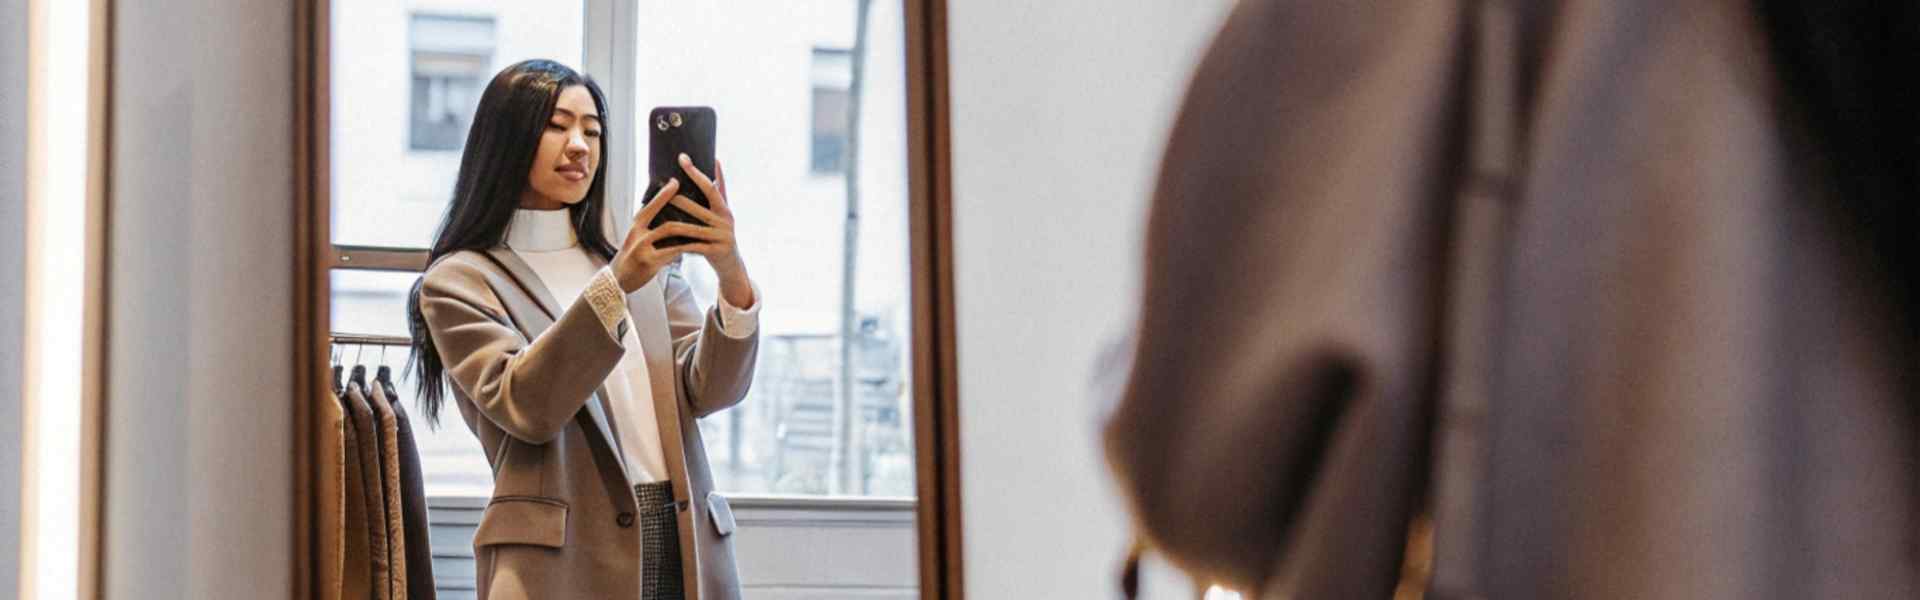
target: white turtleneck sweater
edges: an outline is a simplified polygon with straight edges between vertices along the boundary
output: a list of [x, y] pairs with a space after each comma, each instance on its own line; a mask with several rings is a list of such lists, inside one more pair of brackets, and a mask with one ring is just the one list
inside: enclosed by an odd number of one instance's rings
[[[664, 480], [668, 477], [654, 409], [650, 376], [634, 327], [620, 326], [631, 318], [618, 283], [609, 267], [597, 267], [588, 253], [579, 244], [567, 210], [522, 210], [517, 210], [503, 243], [528, 264], [563, 309], [585, 293], [609, 335], [618, 338], [626, 353], [604, 382], [629, 480], [637, 484]], [[751, 309], [740, 309], [729, 304], [722, 296], [718, 301], [722, 334], [736, 338], [751, 336], [757, 329], [759, 308], [763, 303], [756, 285]], [[660, 286], [660, 275], [641, 288], [642, 292]]]

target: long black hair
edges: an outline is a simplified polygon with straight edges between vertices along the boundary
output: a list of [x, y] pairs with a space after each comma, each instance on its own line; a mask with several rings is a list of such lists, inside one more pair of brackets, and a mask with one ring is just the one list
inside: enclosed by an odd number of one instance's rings
[[[537, 59], [515, 63], [494, 76], [481, 96], [464, 147], [452, 197], [429, 251], [429, 265], [443, 257], [464, 250], [486, 250], [500, 245], [528, 184], [528, 175], [561, 90], [583, 85], [590, 93], [604, 123], [611, 121], [604, 93], [592, 78], [551, 60]], [[420, 307], [421, 279], [416, 281], [406, 302], [412, 345], [410, 364], [420, 396], [419, 404], [432, 425], [437, 426], [449, 382]], [[584, 199], [567, 207], [581, 247], [611, 261], [615, 251], [602, 226], [605, 203], [605, 165], [611, 164], [613, 126], [602, 126], [600, 161]]]
[[[1785, 114], [1799, 126], [1800, 138], [1814, 149], [1816, 174], [1831, 182], [1830, 197], [1809, 199], [1817, 202], [1851, 234], [1848, 249], [1889, 296], [1895, 311], [1894, 334], [1906, 353], [1920, 349], [1920, 260], [1920, 169], [1920, 47], [1920, 3], [1867, 0], [1753, 0], [1769, 42], [1770, 58], [1781, 77]], [[1907, 373], [1903, 382], [1907, 394], [1920, 393], [1920, 378]], [[1920, 416], [1920, 400], [1910, 406]]]

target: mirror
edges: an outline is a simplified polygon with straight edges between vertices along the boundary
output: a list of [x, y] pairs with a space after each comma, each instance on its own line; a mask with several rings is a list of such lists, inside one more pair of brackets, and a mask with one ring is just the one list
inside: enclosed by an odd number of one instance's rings
[[[329, 363], [372, 380], [383, 366], [392, 376], [394, 398], [342, 392], [333, 428], [321, 410], [316, 554], [345, 547], [338, 572], [322, 563], [315, 578], [324, 598], [333, 584], [341, 597], [476, 597], [513, 592], [539, 597], [642, 586], [644, 566], [614, 571], [588, 566], [588, 553], [641, 552], [656, 532], [647, 515], [664, 515], [678, 544], [729, 550], [732, 565], [711, 564], [716, 551], [700, 550], [700, 565], [679, 565], [683, 587], [736, 588], [749, 597], [820, 596], [919, 597], [916, 521], [916, 404], [933, 396], [914, 381], [927, 371], [915, 335], [930, 309], [913, 296], [926, 288], [914, 223], [921, 152], [910, 109], [916, 84], [915, 21], [928, 13], [920, 4], [840, 0], [816, 2], [669, 3], [661, 1], [329, 0], [314, 19], [326, 53], [317, 57], [318, 200], [327, 216], [325, 295]], [[646, 201], [648, 112], [656, 106], [712, 106], [739, 261], [718, 265], [692, 252], [626, 292], [627, 320], [600, 333], [640, 344], [619, 351], [602, 384], [567, 418], [537, 435], [504, 408], [483, 409], [455, 382], [437, 411], [421, 402], [410, 354], [408, 295], [431, 259], [429, 251], [449, 211], [482, 96], [501, 70], [540, 57], [591, 76], [605, 95], [600, 144], [604, 235], [617, 248]], [[520, 289], [481, 289], [462, 300], [519, 345], [496, 359], [509, 366], [528, 340], [583, 334], [561, 323], [585, 290], [530, 253], [557, 251], [523, 244], [503, 250], [522, 264], [487, 263]], [[643, 490], [629, 508], [597, 487], [571, 484], [582, 472], [632, 485], [671, 479], [666, 512], [651, 512]], [[739, 403], [676, 425], [676, 414], [706, 412], [678, 390], [728, 388], [688, 377], [737, 372]], [[435, 333], [437, 355], [450, 365], [497, 348]], [[675, 354], [693, 340], [734, 350], [712, 366], [701, 352]], [[751, 344], [709, 343], [743, 317]], [[750, 303], [737, 312], [716, 307], [739, 292], [743, 265]], [[567, 401], [526, 392], [526, 399], [489, 396], [501, 405]], [[417, 460], [418, 492], [409, 492], [407, 460]], [[506, 236], [535, 218], [516, 213]], [[642, 374], [614, 384], [638, 362]]]

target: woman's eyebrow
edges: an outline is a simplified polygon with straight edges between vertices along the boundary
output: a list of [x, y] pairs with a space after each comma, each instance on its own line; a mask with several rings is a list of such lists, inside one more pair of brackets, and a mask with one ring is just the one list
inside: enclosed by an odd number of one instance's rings
[[[563, 114], [571, 118], [577, 116], [574, 112], [565, 108], [555, 107], [555, 112]], [[596, 121], [600, 121], [602, 120], [598, 114], [590, 114], [585, 114], [585, 118], [591, 119]]]

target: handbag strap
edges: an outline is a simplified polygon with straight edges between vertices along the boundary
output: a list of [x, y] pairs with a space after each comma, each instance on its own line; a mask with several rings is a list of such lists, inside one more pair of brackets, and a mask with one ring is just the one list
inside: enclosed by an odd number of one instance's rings
[[1471, 2], [1472, 47], [1468, 62], [1467, 167], [1459, 188], [1450, 229], [1451, 250], [1445, 280], [1438, 403], [1434, 414], [1435, 448], [1427, 516], [1411, 526], [1404, 574], [1426, 575], [1426, 597], [1451, 600], [1486, 598], [1482, 567], [1486, 541], [1483, 485], [1488, 467], [1488, 437], [1486, 431], [1497, 335], [1501, 263], [1507, 254], [1511, 207], [1516, 197], [1516, 174], [1521, 138], [1518, 92], [1519, 20], [1511, 0], [1478, 0]]

